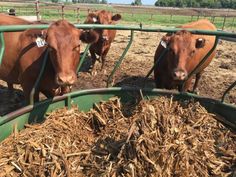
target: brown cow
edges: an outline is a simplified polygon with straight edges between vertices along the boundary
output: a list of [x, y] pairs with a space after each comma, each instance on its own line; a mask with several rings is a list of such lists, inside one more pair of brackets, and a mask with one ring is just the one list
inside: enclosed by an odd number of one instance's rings
[[[80, 40], [89, 43], [96, 41], [95, 35], [93, 36], [79, 30], [65, 20], [60, 20], [51, 24], [47, 30], [30, 29], [23, 32], [5, 32], [4, 36], [6, 48], [3, 58], [2, 64], [0, 67], [0, 78], [7, 82], [9, 84], [16, 84], [21, 83], [26, 99], [28, 99], [31, 90], [38, 76], [46, 48], [49, 50], [49, 54], [45, 71], [34, 99], [38, 100], [38, 95], [40, 91], [48, 97], [50, 97], [68, 92], [68, 87], [74, 84], [77, 79], [76, 69], [79, 63], [80, 51]], [[0, 25], [32, 24], [29, 22], [12, 16], [0, 15]], [[47, 45], [40, 47], [36, 46], [36, 39], [45, 39]]]
[[[187, 78], [189, 73], [190, 73], [211, 49], [213, 47], [215, 40], [215, 36], [198, 35], [194, 35], [184, 29], [174, 34], [168, 34], [164, 36], [155, 53], [154, 62], [156, 62], [163, 50], [167, 47], [169, 48], [166, 55], [160, 60], [158, 64], [154, 70], [154, 76], [157, 88], [161, 88], [172, 89], [178, 87], [179, 91], [189, 91], [191, 83], [193, 77]], [[216, 27], [212, 23], [207, 20], [200, 20], [195, 22], [189, 23], [179, 27], [182, 28], [204, 30], [216, 30]], [[197, 87], [200, 78], [203, 72], [204, 68], [206, 68], [212, 60], [215, 55], [216, 51], [213, 52], [206, 61], [198, 70], [196, 74], [196, 79], [193, 88], [193, 93]], [[185, 80], [187, 79], [185, 86], [182, 88], [184, 79]]]
[[[92, 68], [94, 67], [96, 60], [97, 60], [96, 55], [97, 54], [101, 60], [102, 64], [101, 69], [102, 70], [104, 66], [106, 56], [110, 48], [111, 44], [114, 39], [116, 34], [116, 30], [96, 29], [95, 30], [99, 36], [97, 42], [92, 44], [89, 50], [90, 50], [92, 61]], [[114, 23], [121, 19], [121, 15], [119, 14], [112, 15], [112, 13], [104, 10], [100, 10], [102, 11], [98, 11], [91, 13], [90, 12], [85, 21], [85, 24], [102, 24], [107, 25], [116, 24]]]

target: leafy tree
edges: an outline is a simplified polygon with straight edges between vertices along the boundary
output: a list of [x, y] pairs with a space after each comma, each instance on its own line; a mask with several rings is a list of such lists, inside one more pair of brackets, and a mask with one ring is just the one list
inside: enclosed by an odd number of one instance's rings
[[135, 1], [131, 3], [131, 5], [135, 5], [139, 6], [143, 4], [142, 3], [141, 0], [135, 0]]
[[51, 0], [51, 2], [56, 3], [58, 3], [59, 0]]
[[107, 4], [107, 0], [101, 0], [102, 5], [103, 4]]
[[199, 7], [216, 8], [232, 8], [236, 9], [236, 0], [158, 0], [155, 2], [155, 6], [159, 6], [174, 7]]

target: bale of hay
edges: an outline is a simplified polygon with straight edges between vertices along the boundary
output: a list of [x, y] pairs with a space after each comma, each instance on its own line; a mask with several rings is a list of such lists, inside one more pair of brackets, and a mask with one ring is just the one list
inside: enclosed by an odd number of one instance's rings
[[18, 133], [16, 132], [0, 144], [0, 176], [102, 176], [202, 176], [232, 176], [236, 168], [236, 134], [225, 127], [214, 119], [216, 115], [208, 113], [199, 103], [191, 101], [177, 101], [164, 97], [160, 97], [152, 100], [143, 100], [134, 104], [130, 103], [122, 104], [118, 98], [113, 98], [106, 102], [102, 102], [87, 113], [80, 112], [76, 107], [68, 111], [66, 108], [55, 111], [48, 115], [47, 119], [43, 124], [37, 125], [26, 125], [26, 129]]

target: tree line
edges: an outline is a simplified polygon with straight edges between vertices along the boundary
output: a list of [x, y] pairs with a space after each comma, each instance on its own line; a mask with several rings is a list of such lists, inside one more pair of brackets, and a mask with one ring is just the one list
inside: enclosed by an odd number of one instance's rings
[[193, 7], [200, 8], [198, 7], [207, 8], [231, 8], [236, 9], [236, 0], [158, 0], [157, 2], [156, 0], [155, 6], [172, 7]]

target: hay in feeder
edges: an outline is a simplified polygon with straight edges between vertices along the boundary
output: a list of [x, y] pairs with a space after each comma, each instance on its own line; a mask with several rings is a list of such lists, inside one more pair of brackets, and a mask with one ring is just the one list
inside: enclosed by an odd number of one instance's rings
[[142, 100], [136, 104], [122, 104], [118, 98], [113, 98], [106, 102], [103, 102], [96, 106], [87, 113], [80, 112], [76, 107], [68, 111], [66, 108], [55, 111], [48, 115], [47, 119], [43, 124], [37, 125], [26, 125], [26, 129], [9, 137], [0, 144], [0, 176], [67, 176], [71, 177], [86, 176], [128, 176], [132, 177], [155, 176], [229, 176], [235, 174], [236, 164], [236, 134], [223, 126], [223, 125], [214, 119], [216, 115], [208, 113], [199, 103], [191, 101], [173, 101], [172, 98], [161, 97], [151, 100]]

